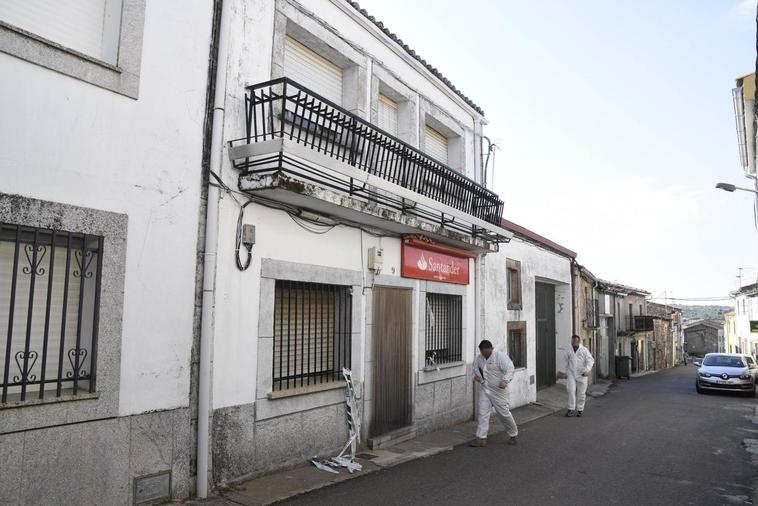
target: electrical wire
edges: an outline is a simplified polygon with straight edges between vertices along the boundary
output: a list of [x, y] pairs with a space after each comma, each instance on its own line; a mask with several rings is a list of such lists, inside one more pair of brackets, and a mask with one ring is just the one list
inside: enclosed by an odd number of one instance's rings
[[[720, 301], [733, 300], [733, 297], [725, 296], [727, 297], [695, 297], [691, 298], [677, 297], [666, 297], [665, 299], [673, 301], [689, 301], [698, 302], [696, 301], [705, 302], [713, 302]], [[664, 299], [664, 297], [653, 297], [648, 300], [660, 300]]]
[[[320, 235], [326, 234], [341, 224], [358, 228], [361, 232], [361, 250], [363, 249], [362, 244], [363, 233], [379, 238], [392, 235], [378, 232], [364, 227], [357, 223], [332, 217], [326, 217], [335, 223], [326, 223], [304, 216], [302, 210], [292, 206], [258, 196], [253, 196], [249, 194], [232, 189], [225, 183], [217, 173], [210, 171], [210, 175], [217, 181], [208, 183], [222, 190], [236, 202], [239, 208], [235, 237], [235, 262], [239, 271], [244, 271], [250, 266], [252, 259], [252, 250], [253, 244], [242, 244], [242, 234], [244, 211], [249, 204], [254, 203], [270, 208], [286, 212], [293, 222], [308, 232]], [[240, 258], [240, 251], [243, 245], [246, 251], [246, 256], [244, 263]], [[243, 203], [235, 195], [241, 196], [248, 200]], [[365, 275], [364, 277], [364, 290], [365, 288]]]

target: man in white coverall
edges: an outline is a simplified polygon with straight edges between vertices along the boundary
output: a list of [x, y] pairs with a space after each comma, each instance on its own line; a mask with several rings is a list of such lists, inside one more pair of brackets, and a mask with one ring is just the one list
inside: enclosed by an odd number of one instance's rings
[[514, 375], [515, 369], [513, 363], [506, 353], [494, 350], [491, 341], [483, 340], [479, 345], [480, 354], [475, 359], [473, 365], [473, 378], [480, 385], [477, 412], [478, 423], [476, 433], [476, 439], [469, 445], [473, 447], [485, 447], [487, 443], [487, 437], [491, 412], [494, 407], [510, 438], [510, 444], [516, 444], [518, 432], [517, 426], [508, 406], [507, 397], [507, 388]]
[[574, 334], [571, 339], [572, 349], [567, 351], [565, 369], [567, 378], [568, 404], [568, 410], [565, 416], [570, 417], [574, 416], [581, 417], [584, 409], [586, 398], [586, 392], [588, 384], [588, 378], [594, 364], [594, 359], [588, 349], [581, 344], [581, 338]]

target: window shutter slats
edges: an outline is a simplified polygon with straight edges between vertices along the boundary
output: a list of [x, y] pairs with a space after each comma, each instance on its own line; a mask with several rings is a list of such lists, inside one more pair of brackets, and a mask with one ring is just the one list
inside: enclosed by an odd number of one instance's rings
[[342, 104], [342, 81], [343, 77], [341, 68], [315, 52], [288, 35], [285, 40], [285, 50], [284, 67], [286, 76], [319, 94], [338, 105]]
[[0, 4], [0, 20], [58, 44], [102, 60], [115, 64], [116, 55], [113, 48], [117, 45], [119, 23], [112, 23], [106, 16], [120, 15], [120, 0], [57, 0], [53, 1], [41, 0], [3, 0]]
[[281, 390], [341, 379], [342, 367], [350, 367], [349, 347], [351, 314], [349, 287], [285, 281], [277, 281], [274, 312], [274, 357], [273, 372], [274, 390]]
[[425, 146], [425, 152], [429, 155], [445, 165], [449, 164], [448, 157], [448, 139], [442, 134], [436, 130], [426, 125]]

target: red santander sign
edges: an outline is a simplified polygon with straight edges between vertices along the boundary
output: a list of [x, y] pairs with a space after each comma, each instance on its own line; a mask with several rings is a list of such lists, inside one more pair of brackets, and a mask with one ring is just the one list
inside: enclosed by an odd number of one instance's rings
[[403, 277], [459, 284], [469, 284], [469, 262], [468, 258], [425, 249], [414, 245], [402, 244], [402, 266], [401, 273]]

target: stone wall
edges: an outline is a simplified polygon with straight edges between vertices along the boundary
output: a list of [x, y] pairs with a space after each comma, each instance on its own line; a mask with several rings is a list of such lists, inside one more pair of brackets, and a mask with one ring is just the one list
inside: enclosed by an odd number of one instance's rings
[[121, 505], [133, 504], [134, 478], [167, 471], [171, 471], [171, 494], [174, 499], [186, 498], [193, 492], [194, 482], [192, 475], [190, 453], [193, 442], [188, 408], [177, 409], [3, 434], [0, 438], [0, 504], [19, 505], [71, 505], [76, 504]]
[[[469, 373], [465, 375], [433, 382], [421, 385], [417, 385], [415, 395], [415, 422], [419, 432], [423, 433], [446, 427], [470, 420], [473, 416], [473, 385]], [[467, 367], [468, 372], [471, 367]]]
[[222, 408], [214, 411], [212, 432], [213, 482], [218, 486], [235, 480], [301, 464], [316, 455], [335, 456], [347, 442], [348, 435], [344, 402], [314, 409], [263, 420], [256, 420], [255, 404]]

